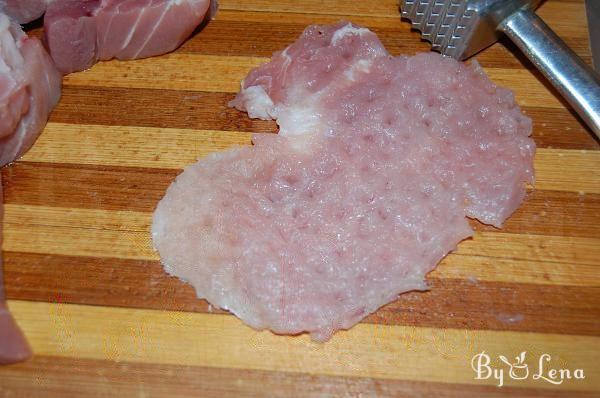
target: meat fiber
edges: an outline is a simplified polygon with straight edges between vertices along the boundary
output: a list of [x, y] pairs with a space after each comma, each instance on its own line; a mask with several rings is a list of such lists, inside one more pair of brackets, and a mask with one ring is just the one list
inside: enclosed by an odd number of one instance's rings
[[332, 26], [310, 26], [298, 41], [249, 74], [232, 105], [254, 117], [276, 120], [280, 127], [279, 135], [255, 134], [253, 146], [214, 154], [185, 169], [170, 187], [155, 211], [152, 231], [154, 243], [167, 272], [192, 284], [198, 296], [234, 313], [250, 326], [283, 334], [310, 333], [315, 340], [327, 340], [336, 330], [348, 328], [406, 291], [427, 289], [424, 278], [447, 253], [472, 234], [466, 215], [499, 226], [523, 200], [526, 183], [533, 183], [532, 159], [535, 151], [530, 120], [522, 114], [509, 91], [496, 87], [476, 64], [470, 66], [431, 53], [408, 57], [391, 57], [374, 34], [368, 30], [345, 22]]
[[215, 0], [211, 9], [211, 0], [55, 0], [50, 4], [44, 19], [45, 37], [50, 53], [58, 68], [64, 74], [87, 69], [99, 61], [113, 59], [128, 60], [149, 57], [167, 53], [174, 50], [184, 42], [216, 5]]
[[[11, 315], [8, 311], [5, 302], [5, 298], [3, 284], [2, 256], [0, 251], [0, 365], [12, 363], [24, 360], [31, 356], [31, 351], [22, 333], [15, 323]], [[2, 185], [0, 180], [0, 249], [2, 246], [2, 224], [3, 214]]]
[[39, 18], [44, 14], [50, 0], [0, 0], [0, 12], [5, 14], [18, 23], [23, 24], [30, 22]]
[[39, 40], [35, 38], [29, 38], [16, 23], [10, 21], [7, 16], [0, 14], [0, 166], [7, 164], [20, 156], [29, 149], [46, 124], [48, 117], [60, 98], [62, 78]]

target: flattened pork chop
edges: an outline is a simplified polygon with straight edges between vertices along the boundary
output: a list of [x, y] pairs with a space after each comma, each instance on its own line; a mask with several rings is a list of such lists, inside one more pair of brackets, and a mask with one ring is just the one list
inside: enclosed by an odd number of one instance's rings
[[472, 234], [466, 216], [499, 226], [523, 200], [526, 182], [533, 183], [531, 124], [517, 106], [510, 91], [495, 86], [477, 65], [468, 66], [432, 53], [408, 57], [391, 57], [371, 31], [344, 22], [333, 26], [310, 26], [298, 41], [249, 74], [232, 105], [254, 117], [276, 120], [280, 127], [279, 135], [257, 134], [253, 146], [211, 155], [186, 169], [170, 187], [154, 213], [153, 240], [167, 272], [192, 284], [200, 297], [237, 315], [250, 326], [283, 334], [310, 333], [315, 340], [327, 340], [336, 330], [347, 329], [405, 291], [427, 289], [423, 278], [459, 242]]

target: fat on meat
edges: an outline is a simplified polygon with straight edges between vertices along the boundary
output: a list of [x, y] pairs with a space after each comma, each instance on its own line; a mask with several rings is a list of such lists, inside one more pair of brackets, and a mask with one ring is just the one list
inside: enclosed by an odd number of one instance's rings
[[64, 74], [87, 69], [99, 61], [114, 59], [127, 60], [150, 57], [171, 52], [181, 45], [201, 23], [207, 15], [211, 16], [215, 12], [216, 1], [206, 0], [54, 0], [48, 7], [44, 20], [45, 41], [50, 53], [58, 68]]
[[[3, 273], [2, 254], [0, 250], [0, 365], [8, 364], [25, 360], [31, 356], [31, 350], [23, 334], [16, 324], [6, 306], [3, 279]], [[3, 209], [3, 204], [2, 185], [0, 180], [0, 249], [2, 246], [2, 231]]]
[[25, 24], [40, 18], [45, 12], [50, 0], [0, 0], [0, 12], [5, 14], [18, 23]]
[[22, 31], [20, 26], [9, 19], [6, 15], [0, 14], [0, 167], [11, 162], [22, 155], [29, 149], [45, 126], [51, 112], [59, 100], [61, 92], [62, 77], [55, 67], [52, 61], [39, 40], [35, 38], [30, 38]]
[[280, 134], [255, 134], [254, 145], [213, 154], [186, 168], [169, 188], [153, 213], [152, 239], [167, 272], [191, 284], [199, 297], [230, 311], [255, 329], [269, 329], [279, 334], [309, 333], [316, 341], [327, 341], [336, 330], [349, 328], [407, 290], [426, 290], [425, 276], [449, 252], [472, 233], [467, 216], [498, 226], [515, 210], [525, 196], [525, 185], [533, 182], [534, 142], [530, 139], [531, 121], [520, 111], [510, 91], [494, 85], [477, 64], [467, 65], [432, 53], [394, 57], [389, 54], [373, 32], [344, 21], [332, 26], [310, 26], [289, 48], [275, 54], [270, 62], [250, 72], [232, 105], [248, 113], [250, 117], [277, 120]]

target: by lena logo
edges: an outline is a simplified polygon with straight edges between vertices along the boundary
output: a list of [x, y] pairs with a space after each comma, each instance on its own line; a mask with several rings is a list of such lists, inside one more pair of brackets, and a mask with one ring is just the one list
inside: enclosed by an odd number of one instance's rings
[[498, 387], [502, 387], [505, 383], [507, 377], [513, 380], [522, 380], [531, 379], [558, 385], [562, 384], [566, 380], [576, 379], [579, 380], [585, 379], [584, 369], [572, 369], [556, 368], [551, 364], [552, 359], [551, 355], [545, 353], [539, 356], [537, 363], [537, 368], [532, 368], [531, 373], [529, 366], [526, 362], [526, 350], [516, 356], [514, 361], [510, 361], [503, 355], [499, 355], [498, 358], [503, 365], [500, 367], [494, 367], [491, 363], [491, 357], [484, 350], [481, 353], [474, 355], [471, 361], [472, 368], [475, 373], [474, 380], [483, 380], [492, 379], [496, 380]]

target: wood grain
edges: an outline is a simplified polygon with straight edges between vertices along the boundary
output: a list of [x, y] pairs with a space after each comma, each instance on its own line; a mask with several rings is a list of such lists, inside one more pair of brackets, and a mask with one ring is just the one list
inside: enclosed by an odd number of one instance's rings
[[[475, 278], [488, 281], [594, 286], [600, 285], [597, 260], [600, 255], [600, 239], [540, 235], [479, 232], [472, 238], [461, 243], [456, 251], [450, 254], [442, 261], [441, 266], [432, 272], [432, 276], [446, 278]], [[88, 256], [95, 257], [106, 256], [119, 259], [158, 260], [158, 255], [153, 249], [150, 234], [151, 214], [127, 211], [114, 211], [36, 206], [18, 206], [7, 204], [5, 208], [5, 223], [6, 227], [4, 248], [9, 251], [43, 254]]]
[[[227, 106], [248, 71], [293, 41], [309, 23], [329, 24], [344, 19], [372, 28], [393, 55], [429, 51], [429, 45], [399, 17], [397, 0], [332, 1], [310, 0], [222, 0], [218, 17], [175, 52], [167, 56], [131, 62], [108, 62], [66, 79], [63, 95], [48, 125], [33, 149], [21, 160], [1, 170], [6, 216], [4, 249], [6, 289], [9, 304], [32, 343], [36, 356], [29, 362], [0, 369], [0, 397], [161, 396], [185, 397], [406, 396], [475, 397], [519, 396], [544, 397], [596, 397], [600, 391], [600, 276], [600, 144], [527, 59], [504, 39], [475, 57], [496, 83], [514, 90], [518, 104], [533, 121], [533, 137], [539, 149], [535, 161], [537, 181], [522, 205], [501, 230], [472, 221], [475, 237], [460, 244], [428, 277], [429, 291], [408, 293], [366, 318], [360, 325], [319, 346], [305, 336], [283, 337], [251, 330], [233, 316], [197, 299], [192, 287], [164, 273], [149, 239], [150, 215], [168, 186], [184, 166], [214, 151], [249, 144], [252, 132], [276, 133], [276, 123], [250, 119]], [[512, 357], [525, 350], [533, 368], [540, 353], [550, 353], [556, 366], [585, 368], [586, 378], [556, 386], [536, 380], [508, 381], [509, 386], [495, 387], [492, 380], [474, 380], [470, 364], [472, 354], [483, 351]], [[582, 0], [547, 0], [538, 13], [586, 62], [591, 62]]]
[[[249, 119], [242, 113], [227, 107], [227, 103], [234, 98], [234, 93], [182, 92], [174, 90], [109, 88], [95, 87], [66, 87], [57, 109], [51, 116], [52, 122], [88, 125], [114, 125], [116, 120], [126, 120], [128, 125], [142, 127], [156, 127], [204, 130], [271, 132], [276, 132], [276, 123]], [[568, 149], [598, 149], [598, 143], [571, 111], [564, 109], [554, 109], [531, 107], [525, 107], [524, 112], [533, 118], [534, 126], [533, 136], [538, 146]], [[155, 101], [160, 95], [161, 101]]]
[[[589, 348], [600, 344], [600, 337], [452, 329], [360, 324], [345, 332], [337, 333], [327, 345], [313, 342], [306, 336], [291, 338], [281, 338], [269, 332], [255, 332], [233, 317], [221, 315], [58, 304], [11, 301], [10, 306], [29, 338], [34, 351], [41, 355], [102, 360], [272, 371], [296, 372], [348, 377], [368, 377], [386, 379], [479, 384], [473, 378], [469, 363], [472, 356], [483, 349], [492, 353], [500, 353], [510, 347], [522, 347], [531, 353], [551, 351], [564, 366], [579, 367], [590, 370], [585, 380], [567, 381], [562, 386], [573, 390], [592, 391], [600, 389], [600, 371], [594, 366], [596, 359], [589, 355]], [[552, 387], [529, 380], [521, 385], [529, 386]], [[507, 380], [507, 385], [514, 385], [519, 381]], [[493, 379], [481, 384], [493, 384]]]
[[[251, 143], [251, 134], [243, 133], [196, 130], [158, 129], [127, 126], [102, 126], [55, 124], [49, 124], [45, 134], [31, 151], [24, 156], [22, 160], [33, 162], [67, 163], [97, 165], [128, 166], [147, 168], [166, 168], [181, 169], [209, 153]], [[600, 168], [600, 151], [582, 150], [578, 151], [540, 148], [535, 155], [536, 189], [548, 190], [572, 191], [583, 195], [587, 193], [596, 194], [600, 193], [600, 181], [588, 177]]]
[[[239, 91], [240, 83], [251, 69], [267, 62], [268, 58], [256, 57], [208, 55], [177, 53], [155, 58], [145, 59], [134, 62], [112, 61], [97, 64], [89, 71], [67, 76], [64, 82], [65, 86], [136, 88], [141, 89], [165, 89], [185, 91], [224, 92], [234, 93]], [[491, 67], [483, 67], [489, 77], [500, 85], [505, 86], [509, 83], [514, 85], [513, 89], [518, 103], [523, 106], [533, 106], [556, 109], [563, 108], [561, 100], [555, 96], [553, 90], [540, 81], [539, 72], [525, 69], [507, 69]]]
[[[365, 323], [475, 329], [529, 331], [548, 333], [596, 335], [600, 322], [600, 311], [595, 304], [600, 298], [600, 289], [596, 286], [572, 286], [553, 284], [540, 284], [488, 282], [471, 277], [466, 279], [438, 278], [429, 274], [428, 281], [431, 289], [427, 292], [414, 292], [400, 296], [399, 300], [389, 304], [364, 320]], [[192, 287], [165, 274], [158, 261], [91, 257], [40, 254], [5, 251], [7, 277], [20, 283], [10, 285], [6, 295], [12, 299], [65, 303], [216, 313], [227, 313], [211, 307], [205, 300], [198, 300]]]
[[[343, 396], [396, 397], [421, 396], [446, 398], [453, 397], [469, 397], [484, 398], [503, 397], [507, 395], [552, 398], [559, 397], [580, 398], [594, 397], [594, 393], [569, 390], [551, 391], [540, 389], [527, 389], [511, 387], [477, 386], [472, 385], [375, 379], [371, 378], [350, 378], [288, 372], [278, 372], [176, 365], [150, 364], [42, 356], [37, 356], [32, 361], [6, 369], [3, 380], [3, 390], [7, 396], [18, 398], [28, 398], [43, 389], [46, 397], [96, 396], [101, 397], [111, 397], [117, 387], [123, 396], [164, 397], [184, 397], [197, 396], [200, 390], [205, 398], [220, 398], [224, 396], [243, 397], [262, 397], [266, 386], [270, 387], [269, 396], [275, 398], [298, 396], [309, 398], [319, 398], [325, 396]], [[24, 379], [34, 378], [36, 383], [24, 384]]]

